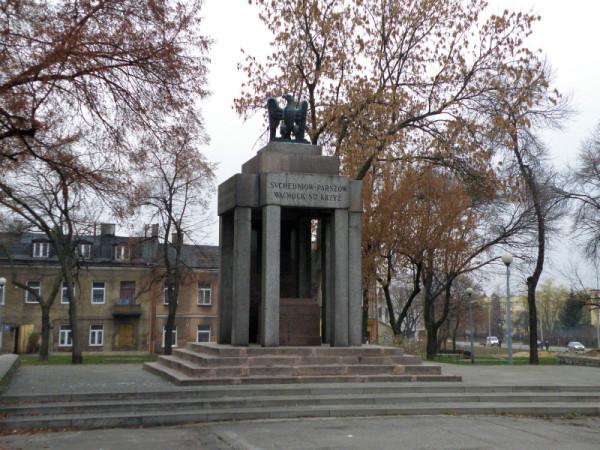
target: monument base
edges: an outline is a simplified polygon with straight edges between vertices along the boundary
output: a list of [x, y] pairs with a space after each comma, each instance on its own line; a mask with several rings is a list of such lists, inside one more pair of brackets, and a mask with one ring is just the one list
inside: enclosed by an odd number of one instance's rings
[[145, 369], [157, 374], [178, 385], [266, 384], [342, 382], [387, 382], [462, 381], [460, 376], [442, 375], [440, 365], [423, 365], [421, 359], [417, 356], [406, 355], [401, 348], [376, 346], [346, 347], [331, 347], [327, 345], [308, 347], [263, 347], [256, 345], [244, 347], [207, 343], [188, 343], [186, 347], [173, 349], [173, 354], [169, 356], [162, 356], [155, 362], [144, 364]]

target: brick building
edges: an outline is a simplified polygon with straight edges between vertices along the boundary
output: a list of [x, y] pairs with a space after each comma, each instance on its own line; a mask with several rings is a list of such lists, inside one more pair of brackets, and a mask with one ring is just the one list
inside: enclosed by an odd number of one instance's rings
[[[146, 351], [153, 353], [162, 351], [164, 340], [164, 326], [167, 316], [164, 279], [160, 261], [162, 247], [157, 236], [158, 227], [154, 226], [148, 237], [127, 237], [115, 235], [115, 225], [103, 224], [98, 234], [79, 238], [79, 251], [84, 264], [75, 287], [83, 351]], [[34, 297], [27, 291], [15, 286], [14, 281], [25, 284], [44, 295], [48, 293], [60, 272], [50, 244], [41, 233], [1, 233], [0, 238], [0, 277], [6, 278], [6, 284], [0, 291], [0, 304], [3, 352], [24, 352], [41, 330], [41, 310]], [[182, 252], [186, 272], [182, 281], [174, 334], [178, 345], [191, 341], [215, 341], [217, 336], [218, 296], [218, 247], [185, 244]], [[51, 352], [70, 351], [71, 337], [68, 315], [69, 300], [66, 289], [61, 289], [51, 308]]]

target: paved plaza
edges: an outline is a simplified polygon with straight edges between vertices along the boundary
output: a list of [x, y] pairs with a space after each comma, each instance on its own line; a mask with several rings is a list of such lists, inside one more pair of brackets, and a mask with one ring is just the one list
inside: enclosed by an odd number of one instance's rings
[[142, 429], [115, 429], [0, 436], [0, 448], [8, 450], [26, 449], [31, 450], [45, 449], [56, 450], [159, 450], [200, 449], [217, 450], [228, 449], [247, 450], [270, 449], [451, 449], [511, 449], [546, 450], [550, 449], [587, 450], [597, 449], [600, 441], [600, 418], [574, 418], [552, 419], [488, 416], [416, 416], [412, 417], [333, 419], [308, 419], [285, 421], [257, 421]]
[[[0, 449], [112, 450], [231, 449], [484, 449], [598, 449], [600, 441], [600, 418], [571, 416], [559, 418], [543, 418], [508, 416], [467, 416], [434, 415], [418, 416], [354, 418], [324, 418], [211, 423], [166, 427], [47, 432], [25, 432], [0, 436]], [[3, 395], [58, 394], [107, 393], [175, 391], [199, 389], [194, 387], [177, 387], [143, 370], [140, 364], [125, 365], [43, 366], [20, 366]], [[464, 386], [540, 386], [563, 385], [600, 386], [600, 370], [596, 368], [565, 366], [462, 366], [443, 364], [444, 373], [462, 375]], [[407, 385], [433, 386], [439, 383], [407, 383]]]
[[[142, 369], [142, 365], [134, 364], [108, 364], [74, 366], [68, 365], [20, 366], [3, 394], [8, 395], [49, 394], [102, 393], [109, 392], [146, 392], [194, 389], [194, 387], [179, 387]], [[600, 368], [568, 366], [473, 366], [435, 363], [442, 366], [442, 373], [462, 376], [464, 385], [524, 385], [528, 386], [571, 385], [593, 386], [600, 385]], [[425, 383], [430, 386], [436, 383]]]

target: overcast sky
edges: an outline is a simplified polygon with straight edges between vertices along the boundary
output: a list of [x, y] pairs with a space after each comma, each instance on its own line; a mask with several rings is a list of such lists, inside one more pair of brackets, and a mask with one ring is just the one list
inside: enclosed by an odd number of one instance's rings
[[[542, 16], [541, 22], [537, 23], [529, 42], [530, 48], [541, 48], [547, 57], [555, 74], [555, 86], [563, 93], [570, 96], [575, 113], [562, 130], [544, 133], [545, 138], [550, 149], [553, 163], [560, 169], [573, 162], [581, 142], [600, 120], [600, 61], [599, 40], [600, 0], [490, 0], [490, 7], [498, 12], [506, 8], [533, 11]], [[258, 19], [255, 9], [248, 5], [248, 0], [207, 0], [203, 9], [204, 33], [214, 38], [208, 82], [213, 95], [203, 103], [203, 112], [211, 142], [204, 151], [208, 159], [218, 164], [217, 183], [221, 183], [240, 170], [241, 164], [253, 156], [259, 148], [257, 141], [266, 125], [261, 115], [244, 122], [233, 111], [233, 98], [239, 94], [244, 77], [236, 68], [241, 59], [241, 48], [256, 56], [267, 55], [270, 35]], [[586, 266], [574, 250], [566, 232], [555, 242], [543, 276], [568, 284], [563, 273], [572, 272], [571, 266], [578, 264], [583, 272]], [[210, 214], [214, 220], [203, 241], [208, 244], [218, 244], [218, 225], [215, 193]], [[596, 283], [592, 271], [587, 270], [585, 277], [590, 288]], [[486, 282], [486, 289], [491, 290], [499, 281]]]

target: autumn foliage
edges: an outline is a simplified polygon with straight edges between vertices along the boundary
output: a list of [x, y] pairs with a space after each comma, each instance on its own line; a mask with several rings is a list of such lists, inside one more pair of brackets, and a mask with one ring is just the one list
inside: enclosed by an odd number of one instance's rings
[[544, 101], [560, 98], [551, 93], [541, 55], [529, 49], [525, 42], [539, 16], [505, 10], [495, 15], [484, 0], [362, 0], [358, 1], [302, 0], [279, 2], [252, 0], [265, 26], [273, 33], [272, 53], [265, 61], [248, 54], [240, 66], [248, 78], [234, 106], [245, 117], [263, 108], [266, 98], [289, 92], [309, 102], [308, 132], [311, 142], [340, 157], [345, 174], [364, 181], [363, 260], [364, 283], [368, 286], [376, 281], [385, 288], [399, 274], [411, 274], [414, 295], [423, 295], [428, 340], [435, 340], [435, 331], [447, 316], [453, 281], [461, 274], [474, 270], [494, 260], [493, 247], [517, 241], [515, 234], [531, 231], [531, 209], [519, 200], [528, 197], [525, 180], [517, 173], [506, 179], [507, 172], [499, 164], [504, 161], [514, 123], [506, 119], [509, 106], [520, 115], [517, 125], [522, 131], [536, 125], [531, 112]]

